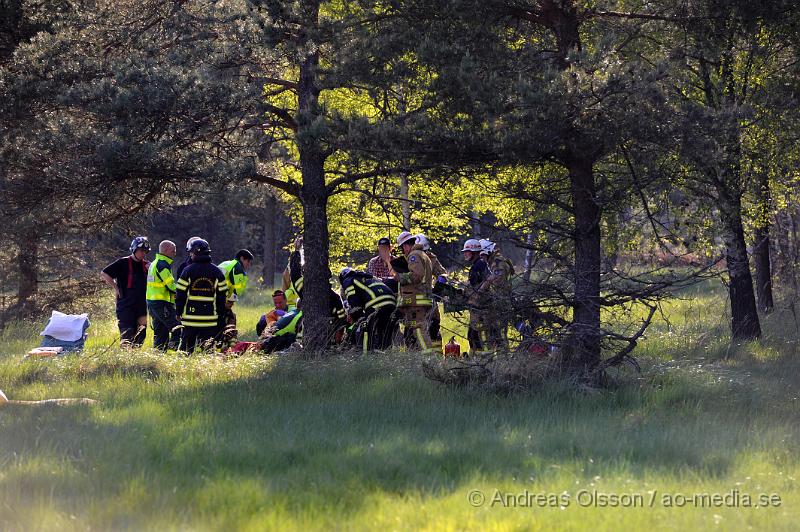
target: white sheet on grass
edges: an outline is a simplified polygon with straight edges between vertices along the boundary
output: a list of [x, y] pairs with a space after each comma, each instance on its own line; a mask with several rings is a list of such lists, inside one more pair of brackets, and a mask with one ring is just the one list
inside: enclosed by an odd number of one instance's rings
[[82, 314], [74, 315], [66, 314], [53, 310], [49, 321], [43, 332], [40, 333], [41, 337], [47, 335], [62, 341], [76, 341], [82, 338], [84, 333], [84, 323], [88, 321], [88, 314]]

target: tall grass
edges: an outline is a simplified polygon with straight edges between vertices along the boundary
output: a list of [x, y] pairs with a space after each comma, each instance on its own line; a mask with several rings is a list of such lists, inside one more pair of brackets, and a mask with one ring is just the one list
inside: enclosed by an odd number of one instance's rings
[[[589, 395], [555, 384], [509, 397], [444, 387], [421, 378], [420, 361], [415, 353], [341, 354], [309, 361], [293, 355], [225, 359], [211, 355], [163, 355], [152, 350], [122, 351], [114, 347], [114, 322], [97, 319], [85, 353], [52, 361], [22, 361], [22, 354], [37, 343], [38, 324], [16, 324], [5, 328], [0, 339], [0, 388], [14, 399], [84, 396], [101, 400], [97, 406], [42, 407], [0, 406], [0, 528], [7, 530], [54, 529], [455, 529], [642, 529], [646, 528], [795, 529], [798, 521], [800, 436], [797, 391], [800, 382], [796, 330], [787, 314], [780, 311], [765, 321], [766, 339], [731, 346], [727, 337], [724, 301], [716, 291], [704, 290], [668, 303], [637, 351], [644, 368], [643, 375], [620, 374], [618, 388]], [[780, 507], [664, 507], [663, 495], [734, 492], [778, 495]], [[656, 495], [652, 508], [605, 508], [590, 504], [594, 490], [602, 493]], [[238, 310], [240, 328], [249, 334], [270, 298], [252, 291]], [[536, 493], [560, 497], [554, 507], [524, 507]], [[484, 504], [474, 505], [475, 489], [485, 494]], [[519, 499], [502, 498], [503, 494], [523, 494]]]

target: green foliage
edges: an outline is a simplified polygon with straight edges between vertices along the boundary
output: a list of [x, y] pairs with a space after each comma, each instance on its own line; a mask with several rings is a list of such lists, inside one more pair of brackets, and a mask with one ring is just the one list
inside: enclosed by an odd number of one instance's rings
[[[532, 392], [504, 397], [442, 387], [419, 376], [417, 354], [340, 355], [311, 361], [290, 356], [247, 356], [225, 360], [211, 356], [184, 357], [107, 349], [115, 333], [112, 320], [95, 320], [92, 343], [85, 354], [52, 361], [20, 361], [21, 350], [36, 343], [37, 326], [10, 328], [0, 340], [0, 382], [11, 399], [84, 396], [100, 400], [99, 406], [42, 407], [0, 406], [0, 461], [0, 520], [10, 528], [195, 528], [365, 529], [402, 526], [473, 529], [531, 527], [531, 513], [542, 527], [614, 529], [657, 527], [666, 521], [688, 529], [719, 523], [732, 530], [750, 528], [791, 529], [797, 519], [800, 437], [795, 400], [797, 359], [784, 315], [767, 322], [768, 340], [731, 349], [723, 340], [726, 324], [705, 310], [719, 305], [719, 292], [706, 287], [683, 294], [692, 300], [672, 302], [664, 309], [670, 323], [658, 322], [642, 346], [645, 372], [639, 380], [620, 374], [618, 387], [590, 396], [556, 383]], [[777, 493], [783, 502], [780, 508], [620, 508], [580, 507], [574, 497], [582, 489], [611, 493], [730, 493]], [[486, 492], [570, 493], [571, 504], [563, 509], [471, 507], [466, 496], [475, 488]], [[244, 313], [249, 326], [260, 308], [249, 304]]]

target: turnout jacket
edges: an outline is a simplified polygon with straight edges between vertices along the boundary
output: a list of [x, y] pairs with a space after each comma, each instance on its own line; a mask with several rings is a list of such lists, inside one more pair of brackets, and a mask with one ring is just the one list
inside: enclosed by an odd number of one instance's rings
[[443, 275], [447, 276], [447, 270], [443, 266], [436, 255], [430, 251], [424, 251], [431, 261], [432, 273], [433, 280], [435, 283], [436, 278]]
[[514, 274], [514, 270], [513, 263], [499, 252], [495, 252], [487, 258], [487, 263], [489, 274], [482, 284], [481, 289], [487, 289], [494, 294], [509, 291], [511, 282], [511, 278]]
[[224, 273], [213, 264], [209, 256], [200, 256], [184, 269], [181, 276], [176, 285], [177, 289], [176, 300], [176, 311], [183, 325], [187, 327], [215, 327], [222, 324], [226, 312], [225, 305], [227, 290], [227, 284]]
[[364, 311], [367, 312], [388, 306], [396, 306], [396, 298], [392, 290], [384, 283], [380, 280], [367, 273], [358, 272], [354, 272], [342, 279], [342, 289], [346, 299], [351, 309], [360, 308]]
[[421, 245], [415, 244], [407, 257], [409, 272], [398, 275], [399, 289], [399, 293], [398, 304], [405, 306], [428, 306], [432, 305], [432, 267], [430, 258], [423, 250]]

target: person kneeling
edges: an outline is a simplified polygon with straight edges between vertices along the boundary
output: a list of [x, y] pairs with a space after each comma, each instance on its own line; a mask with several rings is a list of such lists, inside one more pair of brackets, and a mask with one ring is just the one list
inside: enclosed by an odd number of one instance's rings
[[339, 277], [344, 297], [347, 299], [353, 321], [357, 322], [364, 319], [357, 331], [356, 337], [361, 343], [363, 351], [378, 349], [385, 349], [391, 346], [394, 324], [392, 317], [396, 308], [396, 300], [394, 294], [388, 286], [380, 280], [367, 273], [360, 272], [349, 268], [344, 268], [341, 272]]
[[275, 290], [272, 295], [275, 308], [271, 311], [261, 316], [256, 326], [256, 333], [260, 338], [264, 331], [275, 323], [290, 310], [289, 308], [287, 299], [284, 291], [280, 290]]
[[263, 352], [270, 353], [283, 350], [289, 348], [300, 336], [302, 332], [302, 310], [294, 309], [285, 314], [265, 331], [265, 337], [261, 343], [261, 348]]

